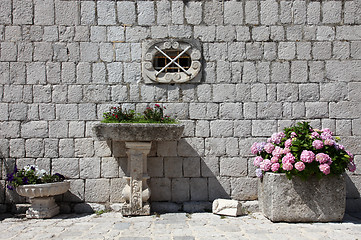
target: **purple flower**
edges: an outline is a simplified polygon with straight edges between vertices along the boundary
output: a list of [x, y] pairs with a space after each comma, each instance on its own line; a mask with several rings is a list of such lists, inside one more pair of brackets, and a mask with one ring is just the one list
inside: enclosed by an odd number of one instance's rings
[[12, 182], [14, 180], [14, 176], [12, 172], [11, 174], [8, 174], [7, 177], [7, 181]]
[[260, 169], [256, 169], [256, 176], [260, 178], [264, 177], [263, 176], [262, 170]]
[[7, 185], [7, 188], [10, 190], [14, 190], [14, 187], [10, 185]]
[[356, 166], [354, 162], [349, 162], [347, 168], [348, 166], [348, 170], [352, 172], [356, 171]]
[[24, 185], [27, 184], [28, 184], [28, 178], [27, 177], [23, 177], [22, 180]]

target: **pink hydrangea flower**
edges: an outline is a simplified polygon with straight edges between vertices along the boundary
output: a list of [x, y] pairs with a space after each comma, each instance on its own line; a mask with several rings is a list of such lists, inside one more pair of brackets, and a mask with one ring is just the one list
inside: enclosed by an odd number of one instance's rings
[[251, 147], [251, 153], [255, 155], [258, 153], [257, 144], [259, 143], [256, 142], [255, 141]]
[[277, 132], [279, 133], [274, 133], [272, 134], [270, 139], [268, 139], [268, 142], [275, 143], [275, 144], [279, 144], [281, 141], [281, 139], [285, 137], [285, 134], [282, 132]]
[[253, 161], [254, 166], [259, 167], [260, 167], [260, 165], [263, 160], [264, 159], [260, 156], [256, 156], [258, 157], [255, 157], [254, 162]]
[[328, 134], [333, 135], [333, 133], [329, 128], [325, 128], [321, 130], [323, 133], [327, 133]]
[[269, 159], [265, 159], [264, 161], [260, 163], [260, 169], [264, 171], [269, 171], [271, 168], [272, 163], [271, 162]]
[[330, 166], [327, 164], [323, 164], [319, 165], [319, 167], [320, 171], [324, 173], [326, 175], [328, 175], [330, 172]]
[[274, 163], [278, 163], [279, 159], [278, 157], [274, 156], [271, 158], [271, 162]]
[[332, 132], [322, 132], [320, 137], [321, 137], [322, 140], [328, 139], [332, 139], [333, 137], [332, 136]]
[[291, 152], [290, 148], [284, 148], [283, 150], [283, 154], [286, 154]]
[[311, 137], [314, 138], [319, 138], [320, 137], [319, 133], [314, 131], [314, 132], [311, 133]]
[[284, 163], [282, 167], [283, 169], [284, 170], [289, 171], [293, 169], [293, 165], [291, 163], [287, 162], [285, 163]]
[[304, 150], [303, 150], [300, 157], [301, 161], [308, 163], [310, 163], [315, 159], [315, 155], [312, 151]]
[[297, 137], [297, 134], [294, 132], [292, 132], [290, 136], [292, 138]]
[[320, 140], [314, 140], [312, 144], [312, 145], [315, 149], [319, 149], [323, 148], [323, 142]]
[[317, 162], [318, 161], [321, 164], [331, 164], [332, 162], [332, 161], [328, 154], [322, 153], [318, 153], [315, 158]]
[[251, 150], [252, 154], [256, 154], [255, 155], [258, 153], [262, 152], [264, 150], [264, 146], [267, 144], [264, 142], [256, 142], [251, 146]]
[[277, 146], [276, 146], [272, 153], [273, 156], [280, 158], [283, 153], [283, 149], [281, 147]]
[[333, 146], [335, 142], [334, 141], [334, 140], [327, 138], [329, 139], [325, 139], [324, 141], [324, 145], [331, 146]]
[[273, 172], [277, 172], [279, 170], [280, 166], [280, 164], [278, 163], [273, 163], [271, 167], [271, 169]]
[[349, 162], [348, 166], [347, 166], [349, 171], [354, 172], [356, 171], [356, 166], [354, 162]]
[[268, 153], [272, 153], [273, 149], [274, 151], [275, 146], [271, 143], [267, 143], [264, 148], [264, 150]]
[[295, 168], [299, 171], [303, 171], [305, 168], [305, 164], [302, 162], [298, 162], [295, 164]]
[[295, 162], [295, 158], [292, 153], [288, 153], [282, 158], [282, 162], [283, 164], [288, 163], [293, 163]]
[[285, 142], [285, 146], [286, 148], [290, 148], [292, 145], [292, 139], [287, 139]]

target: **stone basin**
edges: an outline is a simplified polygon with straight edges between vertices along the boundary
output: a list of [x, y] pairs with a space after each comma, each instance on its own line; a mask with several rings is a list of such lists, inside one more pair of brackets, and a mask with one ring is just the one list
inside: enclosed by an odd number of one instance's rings
[[169, 124], [147, 123], [98, 123], [93, 126], [93, 132], [98, 140], [108, 140], [121, 141], [132, 142], [155, 141], [165, 141], [178, 140], [182, 135], [184, 129], [184, 125], [178, 124]]
[[70, 187], [70, 182], [66, 181], [62, 182], [58, 182], [41, 184], [25, 185], [21, 185], [16, 188], [17, 193], [22, 196], [32, 198], [46, 197], [58, 195], [62, 194], [68, 191]]

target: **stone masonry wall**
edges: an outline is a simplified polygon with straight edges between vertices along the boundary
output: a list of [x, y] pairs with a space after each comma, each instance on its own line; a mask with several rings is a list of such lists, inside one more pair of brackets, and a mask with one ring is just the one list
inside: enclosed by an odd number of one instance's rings
[[[300, 120], [310, 121], [313, 127], [328, 127], [343, 139], [342, 143], [354, 154], [360, 169], [349, 175], [348, 198], [357, 202], [352, 206], [360, 208], [361, 170], [361, 0], [339, 1], [268, 0], [210, 1], [139, 1], [15, 0], [0, 0], [0, 150], [1, 156], [0, 205], [3, 212], [7, 204], [25, 202], [15, 194], [5, 189], [6, 173], [13, 169], [15, 162], [19, 167], [34, 163], [53, 173], [60, 172], [71, 179], [71, 191], [58, 199], [68, 204], [63, 205], [63, 211], [84, 211], [87, 203], [113, 204], [122, 202], [121, 190], [125, 183], [123, 179], [126, 163], [124, 143], [94, 141], [90, 126], [102, 119], [102, 113], [118, 103], [141, 112], [149, 105], [160, 103], [167, 107], [167, 113], [177, 117], [186, 125], [182, 140], [175, 142], [159, 142], [153, 144], [148, 167], [152, 192], [151, 200], [156, 207], [162, 201], [169, 207], [188, 209], [195, 202], [208, 202], [220, 197], [242, 200], [253, 200], [257, 198], [257, 184], [249, 148], [254, 141], [264, 139], [273, 133]], [[201, 42], [203, 58], [203, 77], [201, 82], [175, 85], [145, 84], [141, 76], [141, 44], [144, 39], [173, 38], [197, 39]]]

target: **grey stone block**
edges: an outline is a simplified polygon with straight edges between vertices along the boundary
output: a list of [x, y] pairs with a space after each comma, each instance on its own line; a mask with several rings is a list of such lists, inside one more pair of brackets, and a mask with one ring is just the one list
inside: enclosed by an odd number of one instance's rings
[[58, 158], [52, 160], [52, 174], [59, 173], [69, 178], [79, 178], [79, 159], [77, 158]]
[[192, 28], [191, 26], [183, 25], [169, 25], [168, 28], [169, 36], [175, 38], [191, 38], [192, 34]]
[[42, 139], [27, 139], [25, 142], [25, 156], [28, 157], [32, 157], [36, 158], [43, 157], [44, 155], [44, 144]]
[[13, 2], [13, 23], [16, 24], [32, 24], [33, 22], [33, 5], [32, 1], [28, 0], [23, 1], [21, 0], [16, 0], [14, 1]]
[[169, 202], [152, 202], [151, 207], [152, 212], [157, 213], [173, 213], [178, 212], [181, 210], [182, 206], [182, 204], [173, 203]]
[[329, 1], [322, 4], [322, 11], [323, 23], [339, 23], [341, 20], [342, 3], [338, 1]]
[[230, 178], [218, 177], [217, 178], [213, 177], [212, 178], [208, 178], [209, 199], [209, 201], [212, 201], [218, 198], [230, 199], [231, 186], [230, 182]]
[[190, 199], [190, 187], [189, 178], [176, 178], [172, 179], [172, 184], [171, 188], [172, 192], [172, 201], [175, 202], [182, 202], [189, 201]]
[[54, 1], [52, 0], [35, 0], [34, 3], [34, 23], [38, 25], [53, 25], [54, 23], [55, 16], [54, 9]]
[[190, 181], [190, 200], [193, 201], [207, 201], [208, 199], [207, 178], [191, 178]]
[[94, 144], [93, 139], [85, 138], [81, 138], [79, 139], [75, 139], [74, 149], [76, 158], [77, 157], [92, 157], [94, 154]]
[[249, 27], [245, 26], [236, 26], [236, 29], [237, 41], [245, 41], [250, 40], [250, 31]]
[[11, 157], [15, 157], [13, 158], [19, 157], [17, 158], [25, 157], [25, 140], [23, 139], [10, 139], [9, 144], [9, 150], [8, 150], [10, 158]]
[[228, 137], [233, 136], [233, 121], [225, 120], [214, 120], [216, 121], [211, 121], [210, 124], [211, 136], [214, 137]]
[[231, 189], [232, 189], [231, 193], [232, 199], [241, 200], [253, 200], [257, 199], [257, 185], [258, 179], [256, 178], [252, 178], [246, 177], [248, 178], [232, 178], [231, 181]]
[[224, 24], [238, 25], [242, 24], [243, 20], [243, 7], [241, 2], [228, 1], [230, 2], [224, 2]]
[[53, 158], [55, 158], [59, 156], [59, 143], [58, 139], [44, 139], [44, 157]]
[[66, 138], [68, 134], [68, 122], [66, 121], [53, 121], [49, 122], [49, 137], [54, 138]]
[[88, 62], [95, 62], [98, 60], [99, 56], [99, 51], [98, 53], [99, 48], [98, 44], [94, 43], [81, 42], [80, 45], [80, 57], [81, 61]]
[[297, 42], [296, 45], [297, 59], [307, 59], [307, 60], [311, 59], [311, 43], [307, 42]]
[[304, 1], [295, 1], [293, 4], [293, 12], [294, 24], [304, 24], [306, 21], [306, 2]]
[[279, 18], [281, 23], [285, 24], [293, 22], [292, 21], [292, 2], [288, 1], [280, 1], [280, 14]]
[[[279, 174], [267, 173], [263, 178], [259, 185], [259, 200], [260, 208], [265, 216], [274, 222], [284, 221], [289, 222], [318, 222], [341, 221], [345, 212], [346, 190], [346, 186], [344, 177], [326, 176], [319, 180], [315, 178], [309, 179], [306, 184], [300, 179], [295, 177], [289, 181], [284, 174]], [[289, 194], [285, 197], [284, 192], [287, 191]], [[326, 201], [330, 204], [325, 204]]]
[[11, 24], [12, 6], [11, 0], [5, 0], [0, 3], [0, 24]]
[[112, 178], [110, 181], [110, 188], [113, 189], [117, 189], [117, 191], [111, 191], [110, 194], [110, 202], [113, 203], [118, 203], [125, 202], [125, 200], [123, 196], [122, 195], [122, 191], [126, 185], [126, 179], [124, 178]]
[[201, 23], [202, 19], [202, 2], [190, 2], [185, 5], [185, 18], [188, 24], [194, 25], [198, 25]]
[[107, 27], [107, 40], [111, 42], [119, 42], [124, 41], [124, 27], [116, 26], [111, 26]]
[[296, 47], [294, 42], [280, 42], [278, 46], [278, 55], [279, 59], [290, 60], [295, 58]]
[[153, 2], [147, 2], [141, 1], [143, 2], [139, 2], [137, 6], [138, 22], [139, 25], [147, 26], [152, 25], [155, 23], [155, 19], [154, 4]]
[[81, 24], [92, 25], [96, 23], [95, 18], [95, 2], [91, 1], [83, 1], [79, 4], [81, 4], [80, 10]]
[[286, 27], [286, 36], [287, 40], [296, 41], [301, 41], [303, 36], [302, 37], [303, 31], [303, 29], [301, 25], [297, 25], [293, 26], [290, 26]]
[[247, 160], [243, 158], [235, 157], [221, 157], [220, 160], [220, 176], [238, 177], [247, 175]]
[[307, 102], [305, 103], [306, 109], [306, 117], [309, 118], [327, 118], [329, 115], [328, 107], [328, 103], [324, 102]]
[[[151, 202], [158, 201], [170, 201], [171, 199], [171, 180], [168, 178], [151, 178], [150, 183], [150, 187], [152, 191], [151, 200]], [[152, 206], [154, 205], [152, 202]]]
[[61, 2], [55, 1], [55, 15], [56, 19], [55, 23], [59, 25], [77, 25], [79, 16], [78, 15], [78, 3], [73, 1]]
[[269, 40], [270, 36], [270, 27], [266, 26], [256, 26], [252, 28], [252, 39], [255, 41], [265, 41]]
[[217, 156], [221, 156], [225, 155], [226, 149], [225, 143], [225, 139], [223, 138], [206, 138], [205, 141], [205, 155], [208, 156], [212, 156], [210, 155]]
[[221, 41], [231, 42], [235, 40], [236, 38], [236, 31], [234, 26], [228, 25], [226, 26], [217, 26], [216, 29], [216, 40]]
[[271, 66], [271, 81], [274, 82], [288, 82], [289, 76], [289, 62], [273, 62]]
[[200, 169], [200, 158], [198, 157], [186, 157], [188, 158], [183, 158], [183, 176], [186, 177], [199, 177], [201, 176]]
[[96, 178], [100, 178], [100, 158], [80, 158], [79, 163], [80, 178], [83, 179]]
[[118, 177], [119, 175], [119, 170], [118, 172], [119, 166], [119, 164], [116, 158], [112, 157], [103, 157], [101, 161], [101, 177], [107, 178], [111, 178]]
[[110, 99], [110, 92], [111, 88], [109, 86], [97, 85], [91, 85], [93, 86], [88, 86], [84, 87], [83, 93], [84, 95], [84, 101], [91, 101], [94, 103], [109, 101]]
[[135, 6], [135, 2], [127, 1], [119, 1], [121, 2], [117, 2], [117, 15], [119, 23], [125, 24], [129, 24], [130, 25], [135, 23], [136, 19]]
[[214, 199], [212, 206], [212, 210], [213, 214], [224, 215], [229, 216], [233, 216], [235, 217], [242, 214], [242, 207], [241, 203], [235, 200], [221, 199], [216, 199], [215, 201]]
[[183, 24], [184, 22], [184, 5], [183, 1], [172, 1], [172, 6], [171, 15], [172, 23], [175, 24]]
[[205, 2], [204, 5], [203, 20], [206, 24], [207, 25], [221, 25], [223, 22], [222, 6], [220, 2]]
[[260, 17], [261, 21], [261, 24], [268, 25], [274, 25], [278, 20], [278, 3], [274, 0], [268, 0], [264, 1], [261, 1], [260, 3], [261, 13]]
[[[245, 20], [246, 24], [258, 24], [259, 22], [259, 17], [258, 17], [260, 10], [259, 12], [258, 6], [258, 2], [256, 1], [246, 1], [245, 4]], [[266, 13], [267, 12], [264, 12], [264, 17]]]
[[22, 124], [21, 131], [21, 136], [24, 138], [31, 138], [38, 137], [40, 138], [49, 136], [48, 135], [48, 125], [46, 121], [32, 121]]
[[263, 54], [263, 47], [261, 43], [259, 42], [255, 42], [251, 43], [246, 43], [246, 59], [249, 60], [260, 60], [262, 58]]
[[314, 44], [313, 42], [312, 54], [314, 59], [317, 60], [321, 60], [330, 59], [331, 57], [331, 43], [329, 42], [315, 42]]
[[116, 20], [115, 3], [111, 1], [99, 1], [101, 2], [97, 2], [97, 10], [98, 24], [101, 25], [114, 25], [116, 24]]
[[88, 202], [100, 202], [100, 203], [104, 202], [108, 202], [110, 198], [110, 180], [108, 179], [86, 179], [85, 182], [85, 201]]
[[90, 41], [93, 42], [105, 42], [107, 39], [107, 35], [106, 30], [107, 30], [106, 26], [91, 26], [90, 29]]
[[361, 105], [360, 103], [352, 102], [341, 101], [336, 103], [332, 102], [329, 105], [330, 113], [330, 117], [333, 118], [358, 118], [360, 115], [360, 111], [357, 110], [360, 109]]
[[11, 42], [2, 42], [1, 45], [1, 53], [0, 60], [3, 61], [16, 61], [17, 57], [17, 46], [15, 43]]
[[59, 142], [59, 156], [62, 157], [74, 157], [74, 140], [72, 139], [60, 139]]
[[318, 2], [309, 2], [307, 6], [307, 23], [310, 24], [318, 24], [320, 21], [320, 12], [321, 4]]

